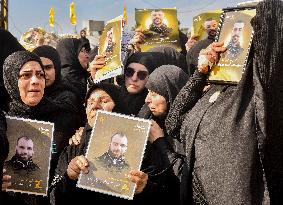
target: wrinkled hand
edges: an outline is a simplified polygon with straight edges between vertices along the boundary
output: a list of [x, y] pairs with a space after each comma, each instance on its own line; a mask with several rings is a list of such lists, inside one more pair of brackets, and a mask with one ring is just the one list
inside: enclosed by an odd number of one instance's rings
[[3, 170], [2, 186], [2, 191], [4, 191], [5, 192], [8, 187], [11, 186], [11, 176], [9, 175], [5, 175], [6, 170], [4, 169]]
[[67, 170], [67, 174], [71, 180], [77, 180], [81, 171], [83, 171], [86, 175], [89, 171], [88, 168], [89, 164], [87, 159], [82, 155], [81, 155], [72, 159], [69, 164]]
[[73, 145], [79, 145], [81, 140], [82, 135], [84, 128], [85, 127], [80, 127], [77, 131], [76, 129], [76, 133], [69, 139], [69, 145], [75, 144]]
[[96, 55], [94, 59], [89, 65], [88, 71], [91, 75], [93, 79], [94, 78], [97, 71], [102, 68], [106, 65], [106, 56], [104, 55]]
[[149, 135], [149, 141], [152, 143], [156, 140], [161, 137], [164, 137], [164, 133], [163, 129], [161, 129], [159, 125], [153, 120], [151, 120], [151, 125]]
[[224, 42], [215, 42], [211, 44], [205, 49], [203, 49], [200, 51], [198, 65], [198, 71], [205, 74], [208, 73], [209, 69], [212, 65], [217, 63], [219, 59], [219, 55], [227, 50], [224, 46], [223, 48]]
[[134, 170], [130, 171], [130, 172], [127, 177], [130, 181], [134, 182], [137, 185], [135, 190], [135, 194], [137, 194], [141, 193], [144, 189], [147, 183], [148, 179], [148, 175], [145, 173], [141, 171]]

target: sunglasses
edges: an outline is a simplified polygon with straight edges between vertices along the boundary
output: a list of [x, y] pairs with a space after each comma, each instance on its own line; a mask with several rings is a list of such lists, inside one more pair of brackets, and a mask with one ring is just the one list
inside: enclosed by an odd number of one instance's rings
[[137, 72], [132, 68], [131, 67], [127, 67], [126, 69], [125, 67], [124, 74], [125, 76], [129, 78], [130, 77], [131, 77], [136, 73], [137, 73], [137, 78], [140, 80], [144, 80], [147, 76], [148, 78], [148, 72], [146, 71], [137, 71]]

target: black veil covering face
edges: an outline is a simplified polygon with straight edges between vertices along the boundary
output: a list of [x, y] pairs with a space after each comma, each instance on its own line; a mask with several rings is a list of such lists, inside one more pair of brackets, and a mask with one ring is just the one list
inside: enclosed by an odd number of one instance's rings
[[0, 97], [1, 101], [0, 104], [0, 108], [6, 111], [7, 111], [8, 107], [9, 96], [4, 86], [3, 75], [3, 65], [6, 58], [11, 54], [17, 51], [25, 50], [23, 47], [17, 40], [10, 32], [3, 29], [0, 29], [0, 75]]

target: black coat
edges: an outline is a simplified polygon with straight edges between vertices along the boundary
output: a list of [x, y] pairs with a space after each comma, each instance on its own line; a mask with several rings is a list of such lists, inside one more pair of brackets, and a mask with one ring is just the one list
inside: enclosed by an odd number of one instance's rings
[[176, 153], [166, 150], [164, 141], [158, 139], [156, 143], [160, 145], [171, 162], [178, 158], [175, 168], [176, 173], [181, 179], [182, 202], [194, 201], [194, 203], [209, 204], [260, 204], [268, 202], [268, 191], [271, 204], [282, 204], [283, 178], [282, 174], [283, 168], [283, 150], [282, 129], [283, 125], [282, 114], [279, 114], [283, 106], [282, 97], [283, 80], [278, 80], [283, 77], [282, 63], [283, 59], [282, 44], [283, 20], [281, 13], [283, 12], [283, 2], [276, 0], [259, 3], [256, 17], [251, 21], [255, 32], [252, 49], [249, 58], [247, 67], [240, 82], [237, 86], [225, 85], [211, 85], [210, 89], [202, 95], [202, 91], [205, 84], [205, 78], [192, 78], [180, 92], [176, 99], [168, 116], [166, 123], [167, 130], [170, 134], [180, 138], [186, 151], [184, 158], [176, 157]]

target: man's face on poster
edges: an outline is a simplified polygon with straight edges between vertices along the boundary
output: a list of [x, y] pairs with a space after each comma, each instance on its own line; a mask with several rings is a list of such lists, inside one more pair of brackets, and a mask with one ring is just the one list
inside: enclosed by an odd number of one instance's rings
[[244, 26], [244, 23], [242, 22], [236, 22], [233, 27], [231, 37], [231, 41], [234, 46], [235, 44], [235, 46], [240, 44], [240, 38], [241, 38]]
[[210, 20], [205, 21], [204, 26], [206, 31], [209, 37], [210, 36], [215, 37], [216, 35], [218, 24], [218, 22], [216, 20], [212, 19]]
[[164, 13], [161, 11], [152, 11], [151, 16], [153, 24], [158, 26], [162, 24], [164, 16]]
[[112, 154], [115, 158], [117, 158], [122, 157], [125, 153], [127, 149], [127, 138], [126, 136], [122, 136], [118, 134], [117, 134], [113, 136], [110, 144], [110, 147], [109, 147]]
[[33, 141], [31, 139], [21, 138], [20, 138], [17, 144], [16, 149], [16, 155], [22, 159], [23, 161], [27, 161], [32, 158], [33, 154], [34, 154], [33, 145]]
[[107, 33], [107, 41], [108, 45], [111, 45], [113, 41], [113, 29], [110, 29]]

